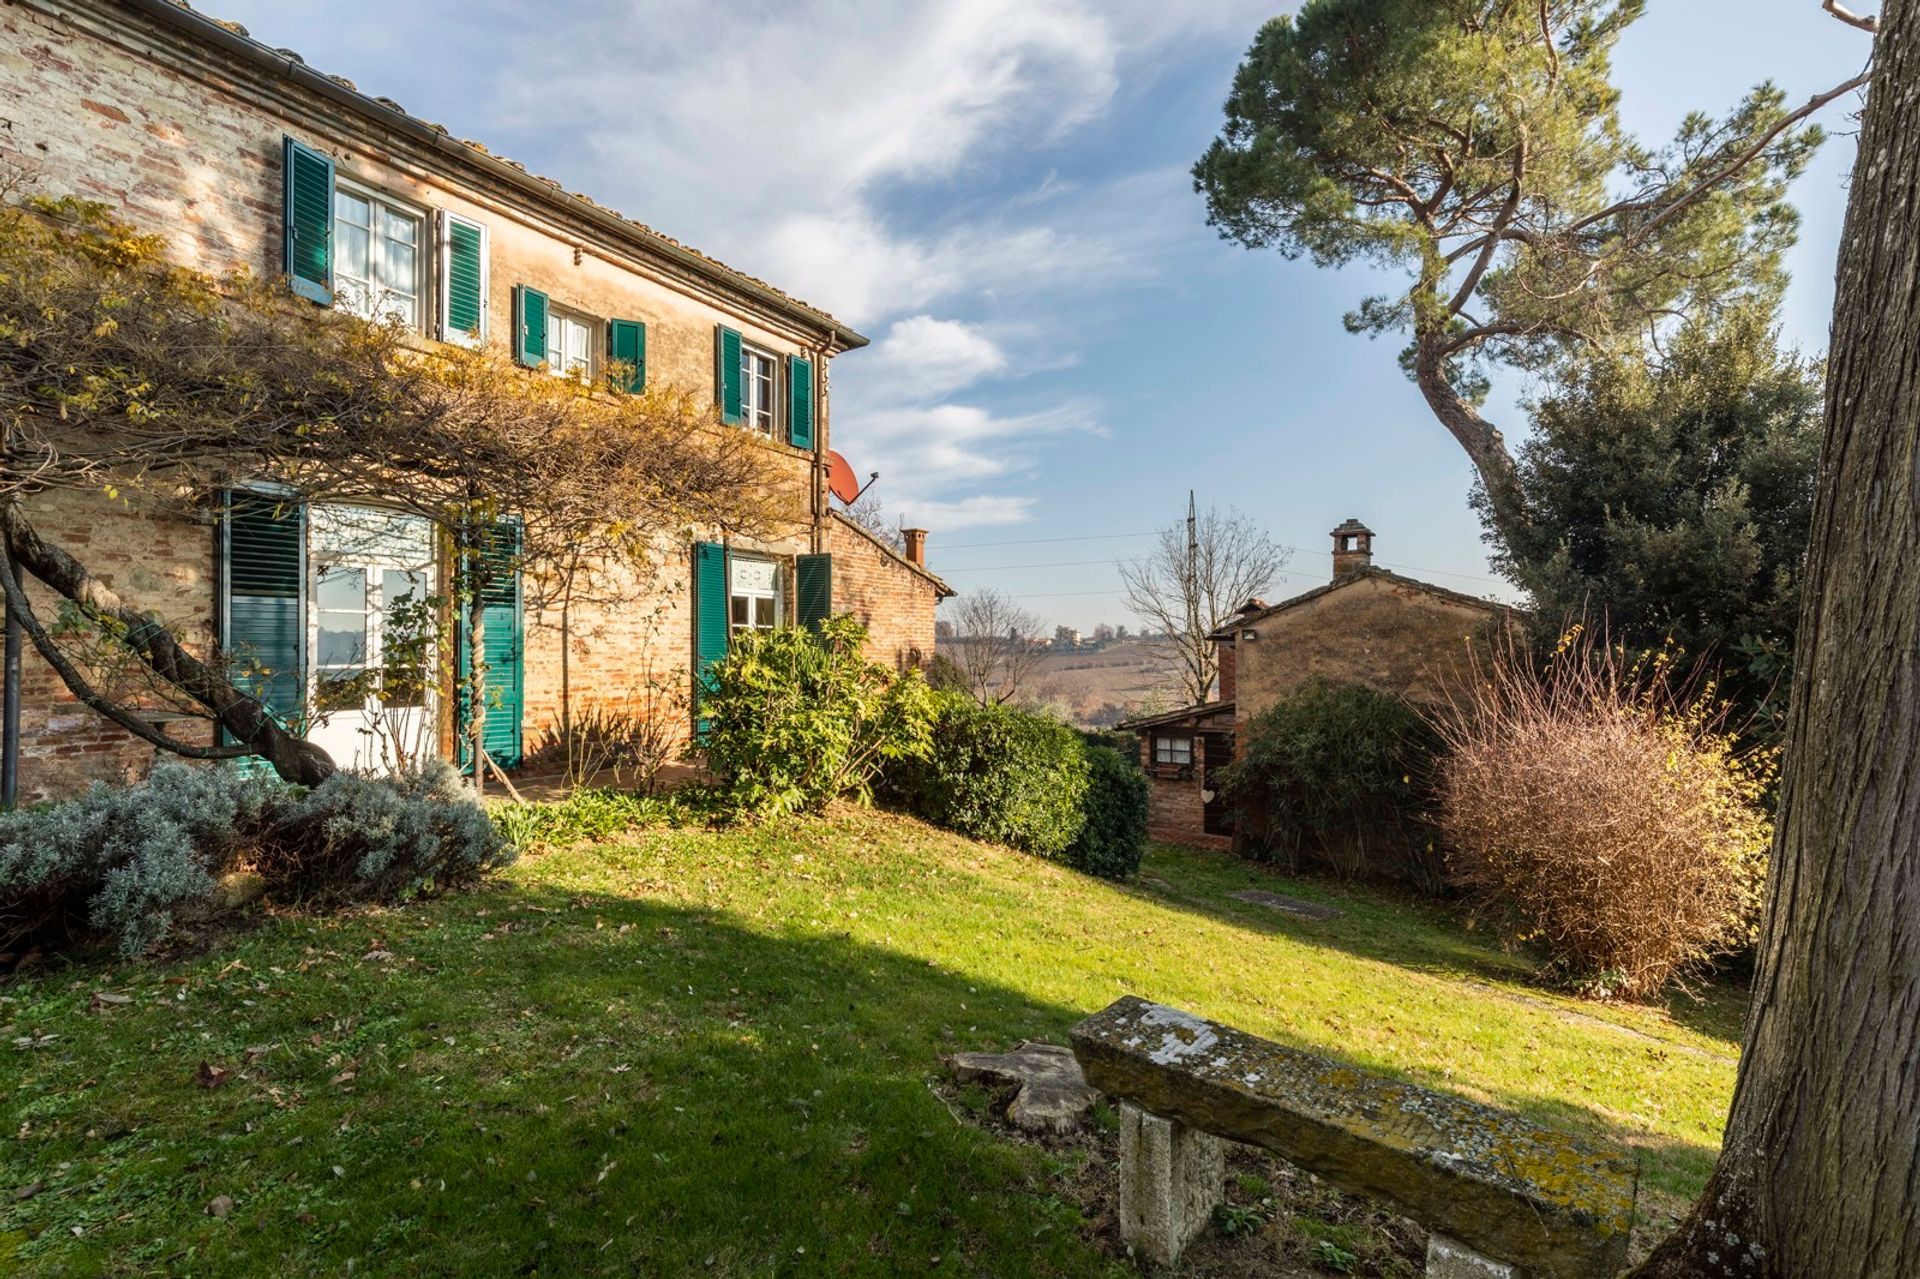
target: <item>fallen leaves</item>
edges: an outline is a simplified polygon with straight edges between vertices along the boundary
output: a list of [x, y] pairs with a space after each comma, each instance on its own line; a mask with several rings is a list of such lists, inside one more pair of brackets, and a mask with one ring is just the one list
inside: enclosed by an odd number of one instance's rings
[[198, 1087], [205, 1089], [217, 1089], [229, 1083], [233, 1074], [232, 1069], [213, 1066], [204, 1060], [199, 1063], [195, 1077], [195, 1082]]

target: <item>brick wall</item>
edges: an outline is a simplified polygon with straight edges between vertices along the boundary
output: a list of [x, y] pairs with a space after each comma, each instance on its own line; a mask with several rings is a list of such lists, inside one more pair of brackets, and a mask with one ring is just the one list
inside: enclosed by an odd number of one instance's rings
[[1204, 764], [1197, 760], [1189, 778], [1155, 776], [1153, 769], [1151, 733], [1141, 732], [1141, 765], [1147, 772], [1149, 790], [1148, 833], [1152, 839], [1182, 846], [1222, 851], [1231, 850], [1233, 837], [1206, 832], [1204, 817]]
[[[391, 127], [354, 116], [339, 104], [210, 45], [181, 46], [181, 36], [117, 4], [10, 0], [0, 9], [0, 159], [25, 171], [25, 189], [104, 200], [142, 228], [166, 235], [175, 259], [206, 271], [280, 271], [283, 134], [332, 155], [342, 176], [431, 211], [443, 208], [484, 222], [489, 232], [488, 328], [497, 341], [510, 331], [512, 286], [521, 282], [546, 291], [554, 306], [647, 323], [649, 383], [713, 397], [715, 324], [725, 323], [774, 355], [811, 354], [823, 398], [828, 377], [824, 329], [741, 297], [713, 279], [584, 226]], [[526, 630], [526, 740], [530, 749], [560, 714], [563, 662], [574, 705], [624, 700], [655, 671], [686, 680], [692, 645], [688, 547], [659, 547], [660, 573], [610, 572], [596, 598], [578, 603], [563, 634], [558, 607], [530, 590]], [[117, 506], [90, 495], [49, 499], [33, 508], [43, 527], [102, 576], [206, 645], [212, 640], [212, 529]], [[30, 653], [23, 702], [23, 793], [36, 797], [71, 791], [87, 778], [123, 778], [144, 769], [151, 752], [77, 704]], [[859, 547], [846, 546], [848, 607], [867, 611], [887, 655], [932, 651], [932, 591], [909, 588], [918, 575], [862, 562]], [[794, 556], [823, 548], [828, 535], [811, 512], [822, 504], [817, 456], [770, 440], [764, 444], [793, 509], [785, 529], [746, 548], [790, 563]], [[828, 446], [824, 397], [815, 430], [821, 455]], [[422, 314], [438, 314], [429, 280]]]
[[[156, 612], [195, 653], [204, 655], [212, 645], [213, 525], [173, 513], [135, 508], [101, 519], [102, 500], [89, 495], [50, 492], [29, 500], [27, 513], [44, 536], [71, 551], [123, 599]], [[72, 794], [93, 780], [124, 781], [143, 776], [152, 761], [154, 749], [80, 703], [27, 643], [22, 665], [20, 795], [25, 803]], [[113, 679], [110, 671], [91, 671], [103, 688], [133, 704], [160, 707], [133, 678]], [[54, 595], [29, 579], [28, 593], [43, 624], [51, 627], [57, 615]], [[210, 738], [196, 725], [175, 735], [203, 745]]]
[[1255, 631], [1259, 638], [1237, 643], [1235, 682], [1238, 719], [1243, 724], [1308, 679], [1317, 676], [1336, 681], [1357, 683], [1423, 703], [1444, 700], [1447, 682], [1467, 661], [1471, 645], [1484, 642], [1500, 613], [1495, 607], [1435, 593], [1413, 583], [1383, 574], [1368, 574], [1269, 617], [1242, 626]]
[[835, 614], [852, 614], [869, 627], [868, 653], [874, 660], [901, 666], [925, 664], [935, 652], [934, 623], [939, 588], [932, 579], [880, 545], [870, 535], [835, 513], [828, 522], [828, 545], [832, 560], [832, 606]]

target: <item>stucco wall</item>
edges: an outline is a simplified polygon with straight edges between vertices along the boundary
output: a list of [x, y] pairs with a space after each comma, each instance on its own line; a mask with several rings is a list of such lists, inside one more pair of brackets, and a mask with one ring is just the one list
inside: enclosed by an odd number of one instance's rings
[[[141, 227], [167, 235], [173, 257], [200, 270], [280, 272], [283, 134], [333, 156], [340, 175], [431, 211], [444, 208], [485, 223], [489, 234], [488, 335], [503, 344], [511, 332], [511, 286], [520, 282], [545, 291], [555, 306], [647, 323], [648, 385], [683, 389], [710, 402], [715, 390], [714, 326], [723, 322], [774, 354], [810, 354], [820, 389], [815, 441], [827, 449], [827, 332], [601, 236], [597, 239], [518, 193], [479, 180], [403, 133], [348, 116], [340, 106], [285, 80], [265, 82], [237, 58], [208, 46], [182, 54], [169, 34], [109, 3], [52, 4], [53, 14], [13, 1], [0, 9], [0, 159], [22, 171], [25, 190], [101, 199]], [[559, 713], [563, 646], [574, 702], [623, 701], [654, 672], [685, 679], [691, 652], [690, 557], [686, 545], [661, 545], [658, 572], [611, 571], [593, 598], [575, 605], [565, 646], [557, 607], [540, 609], [531, 590], [526, 625], [526, 742], [530, 750]], [[38, 517], [91, 567], [206, 642], [213, 607], [211, 529], [163, 522], [87, 495], [36, 507]], [[150, 753], [75, 704], [31, 654], [23, 708], [23, 791], [34, 796], [71, 790], [88, 777], [122, 777], [143, 767]], [[734, 545], [787, 560], [824, 546], [815, 455], [770, 440], [764, 444], [791, 512], [765, 539]], [[909, 647], [925, 625], [924, 652], [932, 651], [931, 599], [895, 626], [891, 596], [874, 604], [891, 644]], [[421, 313], [438, 315], [430, 279]]]
[[1239, 721], [1245, 722], [1312, 677], [1362, 684], [1424, 704], [1444, 700], [1447, 680], [1467, 662], [1470, 643], [1483, 642], [1499, 613], [1492, 605], [1476, 605], [1378, 574], [1368, 574], [1271, 616], [1240, 625], [1257, 633], [1258, 639], [1241, 638], [1236, 645], [1234, 680]]

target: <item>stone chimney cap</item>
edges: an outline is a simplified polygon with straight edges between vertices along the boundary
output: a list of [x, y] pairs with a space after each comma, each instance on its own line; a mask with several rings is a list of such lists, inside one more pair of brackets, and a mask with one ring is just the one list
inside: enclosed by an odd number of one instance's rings
[[1369, 536], [1373, 535], [1373, 531], [1356, 518], [1350, 517], [1332, 531], [1333, 535], [1337, 536], [1343, 534], [1364, 534]]

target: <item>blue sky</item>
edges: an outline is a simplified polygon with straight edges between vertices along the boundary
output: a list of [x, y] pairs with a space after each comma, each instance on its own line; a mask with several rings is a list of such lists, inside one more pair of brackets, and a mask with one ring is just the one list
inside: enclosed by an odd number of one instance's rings
[[[828, 309], [875, 339], [833, 366], [833, 441], [862, 475], [877, 468], [886, 513], [931, 528], [930, 562], [960, 590], [992, 585], [1052, 623], [1126, 622], [1114, 560], [1143, 551], [1151, 530], [1182, 515], [1187, 494], [1250, 514], [1295, 551], [1281, 595], [1324, 581], [1328, 529], [1353, 514], [1376, 530], [1378, 560], [1458, 589], [1498, 595], [1466, 497], [1471, 470], [1395, 365], [1395, 345], [1346, 335], [1339, 319], [1372, 286], [1364, 270], [1329, 271], [1224, 244], [1208, 228], [1186, 170], [1216, 132], [1231, 74], [1261, 21], [1288, 6], [1227, 0], [742, 0], [722, 8], [699, 0], [552, 0], [538, 7], [493, 0], [340, 0], [295, 7], [278, 0], [208, 0], [207, 9], [327, 70]], [[1822, 14], [1817, 0], [1655, 0], [1616, 58], [1628, 126], [1656, 142], [1690, 109], [1723, 110], [1760, 79], [1779, 82], [1795, 103], [1846, 78], [1864, 62], [1868, 38]], [[1839, 103], [1822, 118], [1837, 132], [1794, 191], [1804, 222], [1785, 322], [1790, 341], [1822, 350], [1852, 141]], [[1517, 439], [1524, 382], [1499, 382], [1488, 413]]]

